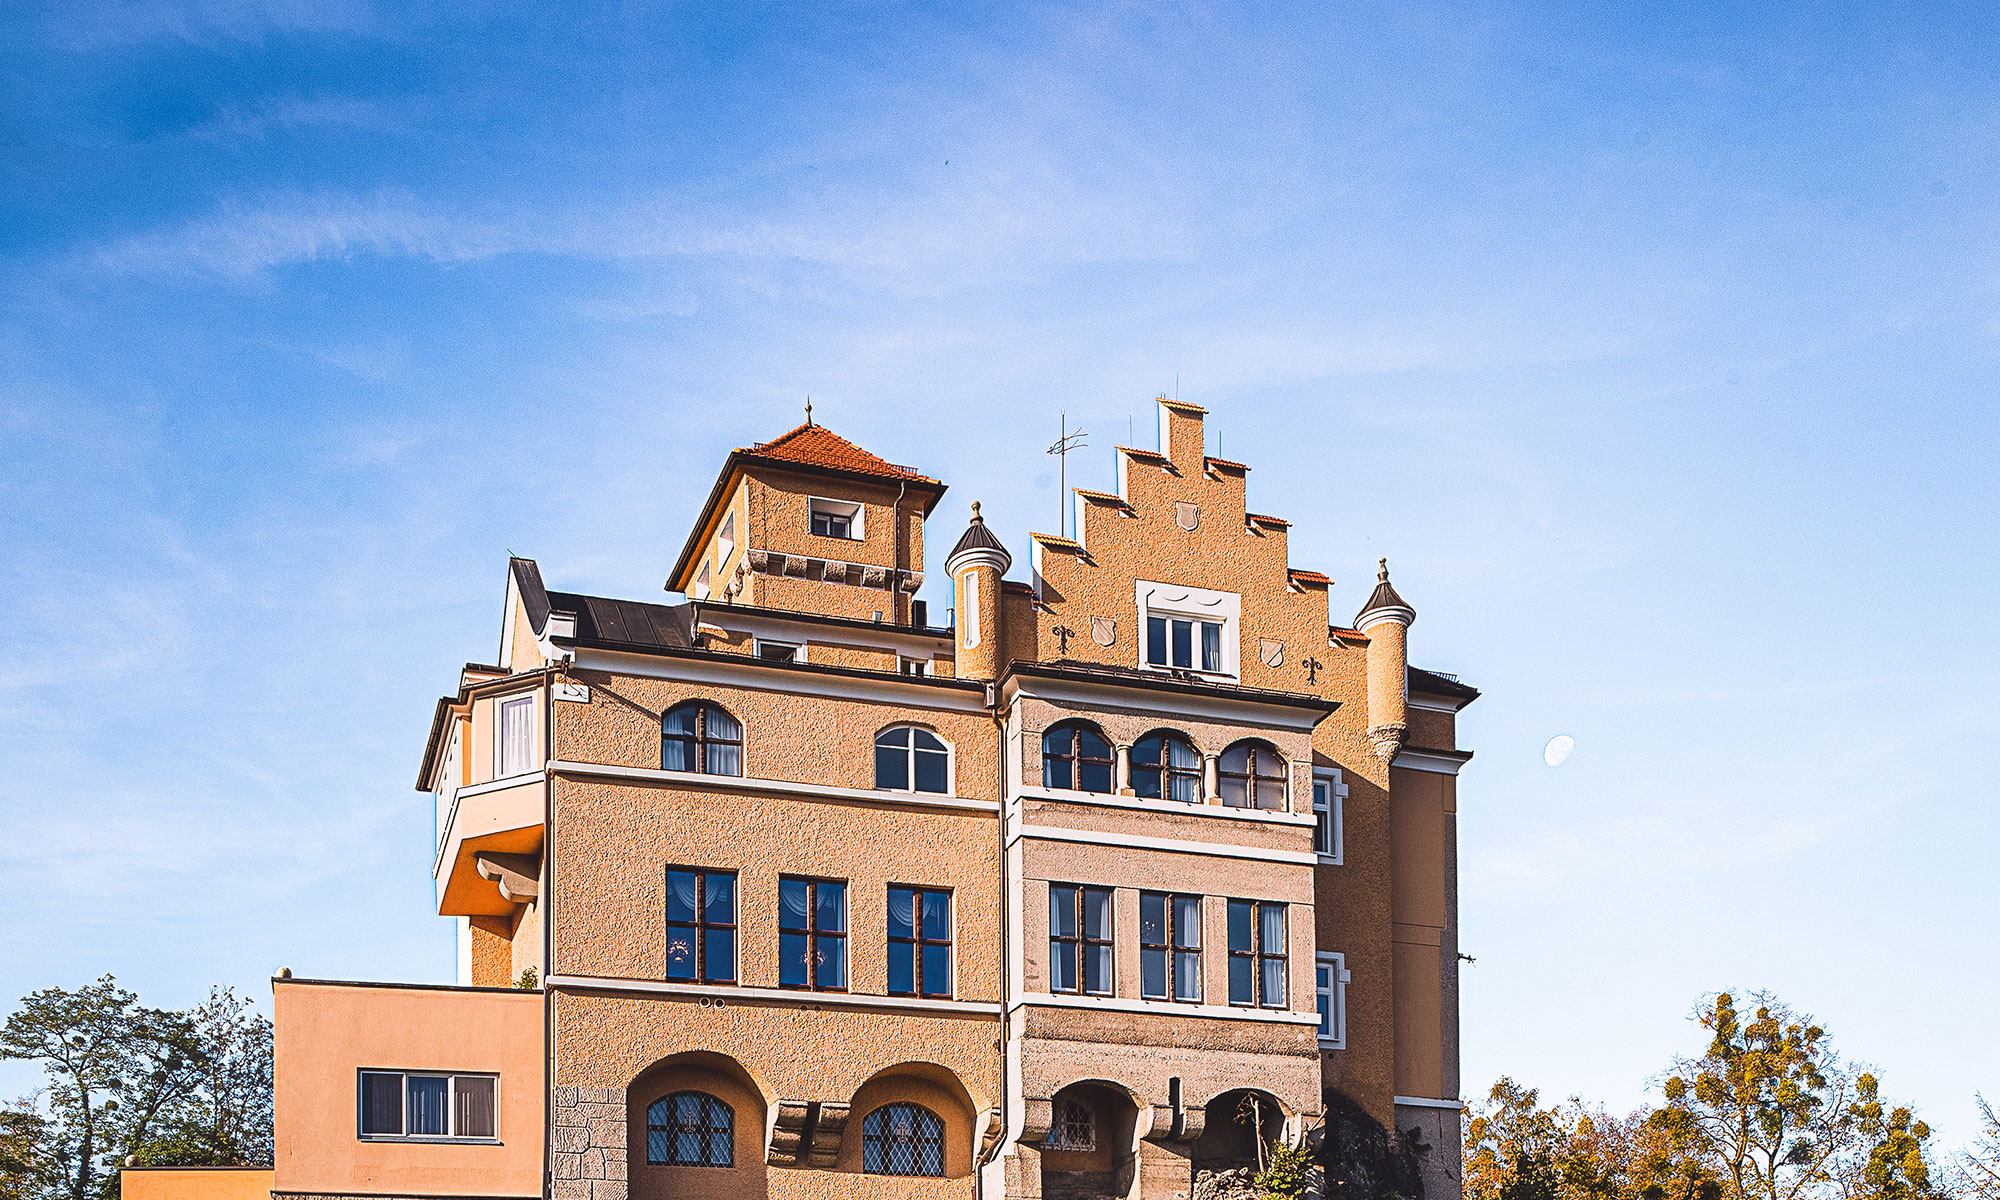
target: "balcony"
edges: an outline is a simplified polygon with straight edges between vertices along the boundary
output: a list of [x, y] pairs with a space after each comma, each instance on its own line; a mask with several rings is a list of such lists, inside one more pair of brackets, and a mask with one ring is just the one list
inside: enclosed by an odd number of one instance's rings
[[506, 916], [534, 896], [544, 832], [545, 786], [541, 770], [459, 788], [442, 820], [434, 868], [438, 914], [448, 916]]

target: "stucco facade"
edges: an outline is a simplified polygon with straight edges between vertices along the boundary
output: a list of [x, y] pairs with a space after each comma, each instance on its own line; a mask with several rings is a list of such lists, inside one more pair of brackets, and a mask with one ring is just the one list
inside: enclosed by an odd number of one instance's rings
[[[821, 1196], [1193, 1200], [1282, 1141], [1312, 1141], [1336, 1092], [1389, 1130], [1424, 1130], [1428, 1197], [1456, 1198], [1457, 1010], [1456, 716], [1478, 693], [1405, 660], [1413, 611], [1381, 573], [1354, 620], [1329, 616], [1330, 579], [1287, 560], [1288, 522], [1248, 511], [1248, 466], [1206, 456], [1200, 408], [1161, 401], [1159, 450], [1123, 449], [1116, 493], [1076, 492], [1074, 537], [1035, 535], [1022, 578], [977, 511], [933, 569], [948, 577], [949, 611], [924, 612], [925, 530], [945, 486], [811, 425], [730, 454], [666, 581], [680, 603], [636, 602], [549, 590], [532, 560], [510, 561], [497, 664], [468, 664], [438, 706], [416, 785], [436, 804], [436, 911], [460, 922], [460, 988], [417, 991], [279, 984], [280, 1157], [274, 1191], [415, 1197], [544, 1195], [559, 1200]], [[368, 1033], [326, 1034], [335, 1010]]]

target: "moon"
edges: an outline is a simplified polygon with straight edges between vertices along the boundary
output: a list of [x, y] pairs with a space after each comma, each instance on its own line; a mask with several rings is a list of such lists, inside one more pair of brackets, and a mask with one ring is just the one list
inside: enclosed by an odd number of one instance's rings
[[1544, 760], [1547, 766], [1552, 768], [1560, 766], [1570, 757], [1575, 745], [1574, 738], [1568, 735], [1559, 735], [1549, 740], [1544, 751]]

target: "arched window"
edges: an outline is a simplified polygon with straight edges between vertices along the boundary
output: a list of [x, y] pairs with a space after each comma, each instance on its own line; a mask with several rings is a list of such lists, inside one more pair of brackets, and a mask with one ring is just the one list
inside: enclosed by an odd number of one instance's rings
[[949, 746], [930, 730], [909, 726], [886, 729], [877, 735], [874, 744], [875, 788], [880, 790], [909, 791], [944, 794], [949, 792]]
[[1148, 798], [1166, 798], [1186, 803], [1199, 803], [1202, 771], [1200, 755], [1186, 739], [1177, 734], [1164, 732], [1150, 735], [1135, 744], [1131, 756], [1131, 785], [1138, 796]]
[[696, 701], [679, 705], [666, 713], [662, 722], [662, 769], [737, 776], [742, 775], [742, 727], [738, 721], [717, 705]]
[[944, 1170], [944, 1128], [942, 1120], [928, 1109], [914, 1103], [897, 1102], [874, 1109], [865, 1118], [863, 1128], [863, 1165], [865, 1173], [890, 1175], [942, 1177]]
[[1044, 733], [1043, 745], [1044, 787], [1108, 794], [1112, 791], [1113, 765], [1111, 745], [1096, 727], [1083, 722], [1069, 722], [1057, 726]]
[[733, 1112], [727, 1104], [714, 1096], [700, 1091], [681, 1091], [656, 1100], [648, 1109], [647, 1162], [659, 1165], [726, 1167], [733, 1166]]
[[1269, 744], [1244, 740], [1224, 750], [1219, 762], [1219, 789], [1223, 805], [1281, 811], [1285, 807], [1287, 768], [1283, 758]]

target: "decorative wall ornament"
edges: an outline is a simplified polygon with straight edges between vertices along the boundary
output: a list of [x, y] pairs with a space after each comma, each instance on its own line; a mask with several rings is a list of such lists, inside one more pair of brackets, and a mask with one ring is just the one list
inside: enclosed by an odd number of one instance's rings
[[1324, 669], [1324, 665], [1313, 657], [1309, 657], [1300, 664], [1308, 676], [1308, 685], [1316, 685], [1316, 677], [1318, 672]]
[[1116, 622], [1114, 618], [1095, 617], [1091, 619], [1091, 637], [1096, 644], [1106, 647], [1112, 646], [1116, 640]]
[[1075, 631], [1066, 625], [1058, 625], [1050, 631], [1058, 639], [1058, 655], [1067, 655], [1068, 651], [1069, 640], [1075, 636]]
[[1260, 639], [1259, 652], [1260, 659], [1267, 667], [1274, 668], [1280, 667], [1284, 660], [1284, 647], [1281, 641], [1266, 639]]
[[1191, 531], [1197, 528], [1199, 520], [1199, 512], [1196, 504], [1185, 502], [1177, 502], [1175, 508], [1175, 521], [1177, 526], [1185, 530]]

